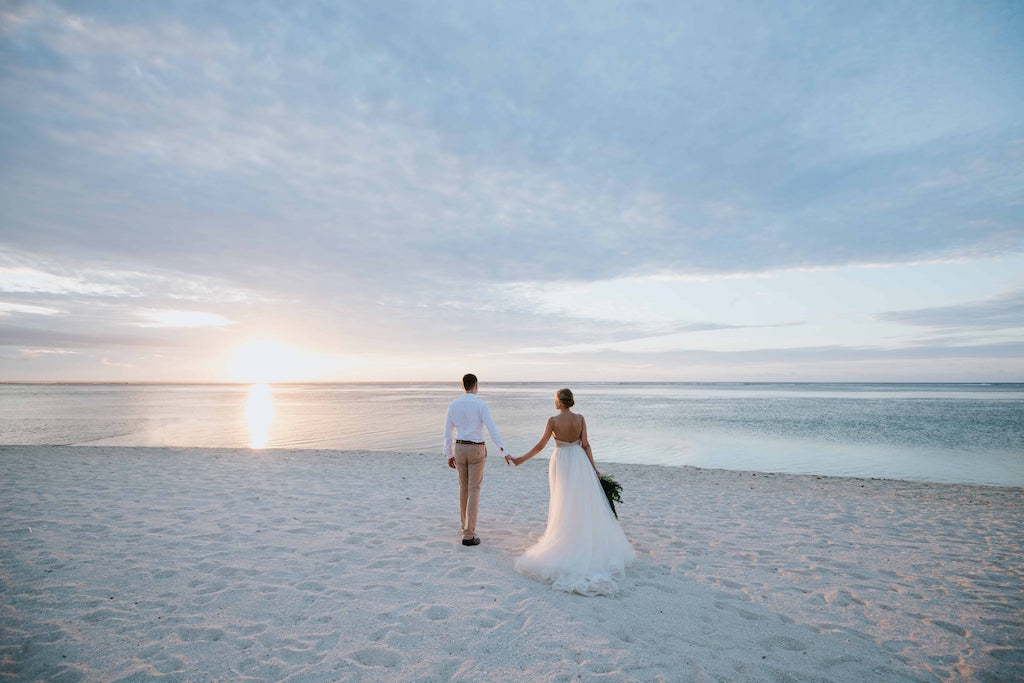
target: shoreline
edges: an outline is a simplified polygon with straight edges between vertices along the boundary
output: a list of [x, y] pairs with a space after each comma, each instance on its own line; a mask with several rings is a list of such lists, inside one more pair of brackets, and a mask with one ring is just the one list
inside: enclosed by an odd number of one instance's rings
[[515, 470], [489, 458], [480, 509], [481, 547], [465, 549], [458, 542], [457, 480], [439, 455], [321, 450], [2, 446], [0, 452], [0, 525], [4, 642], [0, 649], [0, 672], [20, 678], [63, 676], [92, 680], [122, 677], [301, 678], [305, 680], [638, 680], [715, 679], [742, 680], [1007, 680], [1024, 677], [1024, 490], [1018, 487], [716, 470], [686, 466], [598, 464], [624, 485], [619, 521], [639, 556], [616, 598], [589, 598], [559, 593], [514, 573], [513, 559], [543, 532], [548, 494], [546, 461], [539, 458]]
[[[595, 462], [615, 467], [642, 468], [654, 468], [746, 474], [762, 476], [804, 477], [812, 479], [828, 479], [895, 482], [949, 486], [1020, 489], [1024, 489], [1024, 485], [998, 483], [959, 481], [923, 478], [806, 472], [745, 468], [732, 468], [694, 465], [690, 464], [622, 462], [613, 460], [603, 460], [595, 455]], [[34, 448], [93, 449], [154, 451], [196, 451], [241, 453], [246, 452], [258, 453], [262, 452], [323, 454], [328, 453], [371, 455], [383, 457], [398, 455], [402, 456], [430, 458], [435, 456], [429, 452], [410, 450], [384, 450], [356, 449], [278, 447], [253, 448], [248, 446], [170, 446], [114, 445], [87, 441], [64, 444], [0, 444], [0, 455], [4, 449], [19, 448]], [[546, 462], [550, 456], [549, 452], [536, 455], [535, 460]]]

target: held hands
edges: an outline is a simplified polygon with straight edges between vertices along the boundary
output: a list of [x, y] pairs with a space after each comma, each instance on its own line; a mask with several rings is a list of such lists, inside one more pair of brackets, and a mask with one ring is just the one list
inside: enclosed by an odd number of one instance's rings
[[505, 460], [507, 465], [514, 465], [518, 468], [519, 463], [517, 459], [506, 453]]

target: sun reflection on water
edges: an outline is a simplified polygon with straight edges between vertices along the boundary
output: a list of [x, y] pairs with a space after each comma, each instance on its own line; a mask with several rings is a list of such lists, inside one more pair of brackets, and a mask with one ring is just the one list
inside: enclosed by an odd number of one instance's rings
[[274, 411], [272, 390], [268, 384], [255, 384], [250, 387], [245, 409], [245, 415], [249, 432], [250, 447], [254, 449], [263, 449], [267, 444]]

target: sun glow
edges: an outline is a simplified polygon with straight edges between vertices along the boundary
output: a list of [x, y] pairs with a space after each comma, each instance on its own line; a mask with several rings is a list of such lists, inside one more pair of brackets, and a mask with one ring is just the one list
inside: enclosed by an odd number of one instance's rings
[[317, 355], [300, 349], [269, 341], [254, 341], [234, 351], [229, 360], [229, 374], [234, 381], [257, 384], [261, 384], [298, 381], [313, 381], [319, 379], [321, 364]]

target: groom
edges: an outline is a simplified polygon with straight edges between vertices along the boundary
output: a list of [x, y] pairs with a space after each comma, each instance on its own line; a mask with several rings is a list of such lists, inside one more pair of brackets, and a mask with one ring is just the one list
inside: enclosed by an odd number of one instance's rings
[[[450, 403], [447, 413], [444, 434], [444, 454], [447, 458], [449, 467], [458, 471], [460, 491], [460, 510], [463, 539], [462, 544], [466, 546], [477, 546], [481, 541], [475, 534], [480, 492], [487, 453], [483, 433], [485, 428], [502, 453], [508, 453], [494, 423], [487, 403], [477, 396], [478, 382], [476, 375], [466, 374], [462, 380], [465, 394]], [[456, 438], [453, 445], [453, 431]]]

